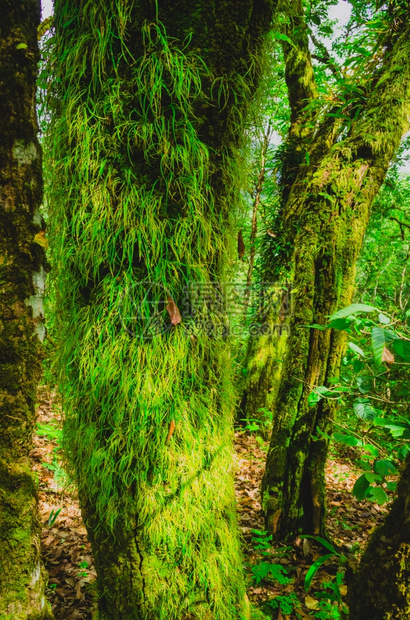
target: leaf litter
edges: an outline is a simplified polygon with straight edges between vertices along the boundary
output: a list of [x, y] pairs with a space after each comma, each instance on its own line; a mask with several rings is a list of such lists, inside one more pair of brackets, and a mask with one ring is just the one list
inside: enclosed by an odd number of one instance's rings
[[[46, 594], [50, 602], [56, 620], [95, 620], [97, 616], [96, 589], [96, 572], [91, 548], [83, 522], [75, 488], [68, 481], [61, 466], [61, 454], [59, 447], [61, 416], [55, 395], [46, 386], [40, 386], [38, 394], [39, 403], [37, 426], [31, 458], [32, 466], [39, 479], [39, 508], [42, 525], [42, 556], [49, 578]], [[260, 490], [268, 444], [254, 434], [239, 428], [235, 432], [236, 472], [235, 488], [239, 525], [242, 538], [249, 598], [256, 606], [265, 607], [277, 597], [291, 596], [295, 592], [298, 600], [292, 613], [286, 614], [280, 609], [270, 612], [275, 620], [314, 620], [318, 604], [313, 592], [324, 582], [333, 579], [336, 572], [334, 562], [325, 563], [318, 571], [307, 594], [304, 588], [305, 576], [311, 565], [323, 552], [313, 540], [297, 539], [292, 547], [268, 548], [263, 556], [255, 543], [255, 531], [264, 533], [265, 527], [261, 505]], [[359, 501], [350, 493], [358, 476], [352, 454], [341, 454], [332, 449], [326, 467], [327, 501], [327, 529], [330, 540], [344, 553], [352, 553], [353, 549], [363, 550], [369, 535], [375, 526], [380, 524], [389, 508], [389, 504], [381, 506], [368, 501]], [[252, 569], [263, 561], [281, 564], [293, 582], [281, 584], [267, 576], [256, 583]], [[341, 592], [345, 597], [347, 586], [341, 585]]]

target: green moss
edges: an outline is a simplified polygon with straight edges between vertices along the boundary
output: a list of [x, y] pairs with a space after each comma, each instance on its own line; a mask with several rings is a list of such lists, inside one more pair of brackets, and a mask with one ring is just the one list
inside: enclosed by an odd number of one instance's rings
[[[208, 298], [194, 312], [184, 311], [189, 285], [211, 289], [224, 276], [230, 207], [236, 189], [234, 156], [238, 147], [237, 133], [252, 89], [243, 88], [257, 77], [231, 49], [222, 59], [221, 48], [226, 44], [220, 32], [228, 3], [198, 4], [195, 10], [164, 3], [159, 21], [150, 2], [131, 5], [85, 2], [79, 11], [69, 1], [56, 1], [55, 106], [49, 146], [55, 176], [50, 195], [51, 242], [56, 278], [54, 283], [57, 299], [60, 386], [64, 408], [64, 449], [71, 472], [77, 481], [82, 508], [96, 559], [100, 594], [100, 613], [103, 618], [230, 619], [242, 615], [245, 598], [233, 489], [232, 460], [232, 408], [231, 361], [226, 339], [212, 329], [224, 320]], [[206, 21], [215, 19], [216, 34], [207, 37], [207, 59], [198, 56], [204, 25], [195, 33], [185, 25], [189, 13], [194, 30], [200, 12]], [[167, 307], [170, 298], [179, 309], [183, 318], [173, 326]], [[247, 49], [244, 43], [255, 45], [246, 30], [243, 39], [235, 32], [235, 46]], [[248, 11], [237, 18], [252, 21], [258, 15]], [[208, 334], [200, 325], [205, 322], [212, 330]], [[171, 424], [176, 427], [168, 440]]]

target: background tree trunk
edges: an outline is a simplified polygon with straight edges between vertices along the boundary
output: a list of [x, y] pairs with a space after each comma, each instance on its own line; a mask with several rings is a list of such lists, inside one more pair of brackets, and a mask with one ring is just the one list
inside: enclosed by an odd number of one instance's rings
[[327, 440], [321, 432], [328, 434], [332, 431], [333, 401], [322, 400], [316, 405], [308, 406], [308, 395], [316, 385], [331, 385], [329, 381], [337, 377], [344, 344], [342, 333], [335, 330], [321, 331], [304, 327], [314, 324], [324, 325], [331, 314], [350, 303], [353, 292], [356, 261], [368, 220], [372, 202], [383, 181], [390, 162], [408, 125], [410, 106], [409, 28], [403, 17], [400, 33], [394, 35], [394, 42], [386, 53], [385, 61], [361, 114], [345, 139], [335, 143], [334, 119], [326, 119], [314, 138], [310, 150], [309, 164], [301, 167], [283, 207], [279, 238], [284, 247], [294, 247], [290, 262], [295, 292], [286, 359], [274, 413], [274, 423], [263, 486], [263, 505], [266, 511], [268, 530], [279, 539], [291, 539], [300, 533], [324, 534], [324, 468], [327, 452]]
[[101, 618], [173, 620], [246, 618], [249, 612], [243, 579], [233, 491], [232, 466], [232, 396], [229, 353], [226, 342], [224, 312], [216, 303], [224, 270], [229, 214], [236, 189], [234, 162], [246, 109], [258, 82], [257, 55], [271, 20], [272, 2], [244, 0], [118, 3], [57, 0], [55, 4], [56, 34], [54, 120], [52, 129], [55, 182], [51, 197], [53, 230], [52, 238], [58, 291], [61, 385], [65, 414], [65, 449], [77, 480], [82, 510], [96, 557]]
[[43, 336], [41, 295], [44, 284], [44, 249], [33, 240], [40, 229], [41, 219], [39, 212], [42, 196], [41, 152], [37, 137], [38, 131], [35, 106], [35, 95], [38, 54], [37, 32], [40, 16], [40, 3], [36, 0], [23, 0], [17, 3], [0, 0], [0, 7], [0, 288], [0, 417], [1, 421], [0, 456], [0, 617], [18, 620], [51, 618], [50, 609], [44, 598], [45, 574], [40, 561], [40, 524], [37, 508], [36, 481], [30, 469], [29, 454], [35, 418], [36, 390], [41, 371], [41, 355], [38, 339]]
[[398, 494], [383, 525], [376, 529], [369, 540], [352, 584], [349, 588], [349, 596], [350, 620], [407, 620], [410, 616], [410, 457], [408, 457], [398, 486]]

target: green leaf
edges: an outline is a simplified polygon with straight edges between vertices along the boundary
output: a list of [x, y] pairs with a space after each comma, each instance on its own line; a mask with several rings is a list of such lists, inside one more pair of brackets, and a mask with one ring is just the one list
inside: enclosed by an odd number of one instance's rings
[[398, 471], [394, 464], [391, 460], [381, 459], [374, 462], [374, 471], [382, 477], [392, 475], [397, 475]]
[[338, 319], [329, 321], [329, 327], [339, 330], [348, 330], [350, 323], [346, 318], [341, 318], [343, 319]]
[[407, 429], [407, 427], [397, 424], [392, 423], [391, 419], [386, 419], [381, 417], [377, 417], [373, 419], [373, 423], [377, 425], [388, 429], [391, 433], [394, 438], [398, 438], [402, 436]]
[[382, 481], [382, 477], [380, 475], [370, 472], [364, 474], [369, 484], [372, 484], [376, 482], [380, 482]]
[[398, 483], [395, 481], [390, 481], [392, 482], [388, 482], [386, 486], [389, 491], [396, 491], [397, 485]]
[[358, 418], [365, 420], [372, 420], [376, 416], [376, 412], [369, 400], [361, 398], [357, 398], [353, 403], [353, 408], [355, 413]]
[[372, 470], [372, 468], [369, 462], [362, 459], [357, 459], [356, 462], [361, 468], [367, 472], [371, 472]]
[[307, 573], [305, 579], [305, 590], [306, 592], [309, 588], [311, 584], [313, 578], [320, 566], [330, 559], [334, 556], [333, 552], [332, 554], [327, 554], [319, 558], [312, 564]]
[[377, 503], [378, 504], [383, 504], [387, 502], [388, 501], [388, 497], [386, 493], [382, 487], [378, 486], [376, 487], [369, 487], [366, 492], [366, 498]]
[[351, 435], [347, 435], [339, 433], [334, 433], [333, 436], [334, 441], [341, 443], [348, 446], [353, 447], [360, 445], [362, 445], [362, 441], [355, 437]]
[[373, 457], [374, 458], [378, 458], [379, 454], [379, 452], [377, 448], [371, 444], [364, 444], [363, 446], [363, 450], [368, 451]]
[[363, 357], [365, 357], [365, 354], [362, 349], [352, 342], [349, 342], [348, 345], [351, 350]]
[[317, 536], [309, 535], [301, 535], [300, 538], [303, 539], [305, 538], [314, 540], [318, 542], [331, 552], [331, 553], [335, 555], [339, 555], [334, 546], [325, 539], [321, 537]]
[[363, 394], [369, 392], [372, 387], [373, 382], [372, 377], [371, 377], [367, 375], [363, 375], [365, 376], [360, 376], [356, 378], [356, 383], [360, 392]]
[[391, 319], [387, 316], [381, 313], [378, 316], [380, 323], [384, 325], [388, 325], [391, 321]]
[[365, 497], [365, 493], [367, 489], [369, 486], [369, 482], [366, 477], [366, 474], [362, 474], [356, 481], [352, 491], [353, 495], [359, 500], [363, 500]]
[[335, 391], [330, 390], [324, 386], [318, 386], [309, 394], [308, 399], [308, 404], [311, 405], [317, 404], [323, 397], [337, 397], [340, 395]]
[[322, 396], [318, 394], [314, 391], [312, 391], [308, 396], [308, 405], [312, 405], [312, 406], [318, 403], [322, 398]]
[[394, 332], [388, 329], [385, 329], [385, 338], [387, 343], [391, 342], [395, 340], [399, 339], [399, 336]]
[[396, 353], [403, 359], [407, 361], [410, 361], [410, 341], [400, 339], [396, 339], [393, 343], [393, 348]]
[[360, 360], [359, 359], [355, 359], [353, 363], [353, 371], [356, 373], [360, 372], [363, 368], [364, 367], [364, 363]]
[[27, 49], [28, 47], [28, 45], [24, 43], [21, 43], [16, 46], [16, 49]]
[[378, 327], [373, 327], [371, 334], [372, 346], [374, 359], [376, 366], [381, 364], [383, 352], [386, 341], [385, 334], [385, 329]]
[[371, 312], [377, 309], [372, 306], [364, 304], [356, 303], [345, 308], [340, 310], [332, 315], [328, 321], [333, 321], [337, 319], [341, 319], [360, 312]]

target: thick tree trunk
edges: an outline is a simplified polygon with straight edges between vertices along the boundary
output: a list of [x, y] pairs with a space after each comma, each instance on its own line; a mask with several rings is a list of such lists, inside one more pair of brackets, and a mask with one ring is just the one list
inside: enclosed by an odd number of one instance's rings
[[287, 355], [274, 413], [274, 423], [263, 486], [263, 500], [269, 531], [279, 539], [291, 539], [300, 533], [324, 534], [324, 467], [327, 451], [327, 440], [318, 431], [329, 434], [332, 428], [333, 406], [323, 399], [317, 406], [308, 406], [308, 396], [314, 386], [326, 385], [337, 376], [344, 342], [342, 333], [332, 330], [321, 331], [304, 327], [313, 324], [325, 324], [330, 314], [351, 302], [354, 283], [355, 264], [366, 227], [372, 202], [383, 180], [391, 160], [407, 127], [410, 108], [409, 28], [402, 24], [403, 31], [396, 39], [359, 119], [346, 139], [326, 149], [327, 134], [311, 146], [310, 165], [303, 166], [292, 187], [288, 200], [283, 210], [280, 241], [285, 247], [292, 241], [294, 249], [292, 259], [294, 298]]
[[369, 540], [352, 584], [349, 588], [349, 594], [350, 620], [408, 620], [410, 616], [410, 457], [408, 457], [398, 486], [398, 494], [383, 525], [376, 529]]
[[30, 469], [29, 454], [35, 418], [36, 389], [41, 369], [39, 338], [43, 334], [41, 296], [44, 280], [44, 249], [33, 241], [39, 231], [41, 221], [39, 210], [42, 198], [41, 152], [37, 137], [35, 95], [38, 54], [37, 31], [40, 15], [40, 3], [36, 0], [23, 0], [17, 3], [1, 0], [0, 6], [0, 288], [0, 491], [0, 617], [13, 620], [40, 619], [52, 617], [44, 596], [45, 576], [40, 559], [40, 523], [37, 508], [36, 481]]
[[271, 2], [246, 0], [117, 3], [57, 0], [55, 4], [56, 39], [55, 60], [56, 65], [53, 162], [56, 182], [51, 197], [53, 231], [52, 243], [59, 283], [58, 310], [61, 320], [60, 369], [65, 412], [65, 447], [77, 481], [83, 513], [96, 559], [102, 619], [227, 620], [248, 616], [232, 481], [232, 402], [229, 353], [227, 349], [223, 309], [216, 307], [217, 284], [223, 276], [229, 207], [235, 195], [233, 159], [238, 146], [237, 135], [259, 75], [254, 60], [270, 22]]

